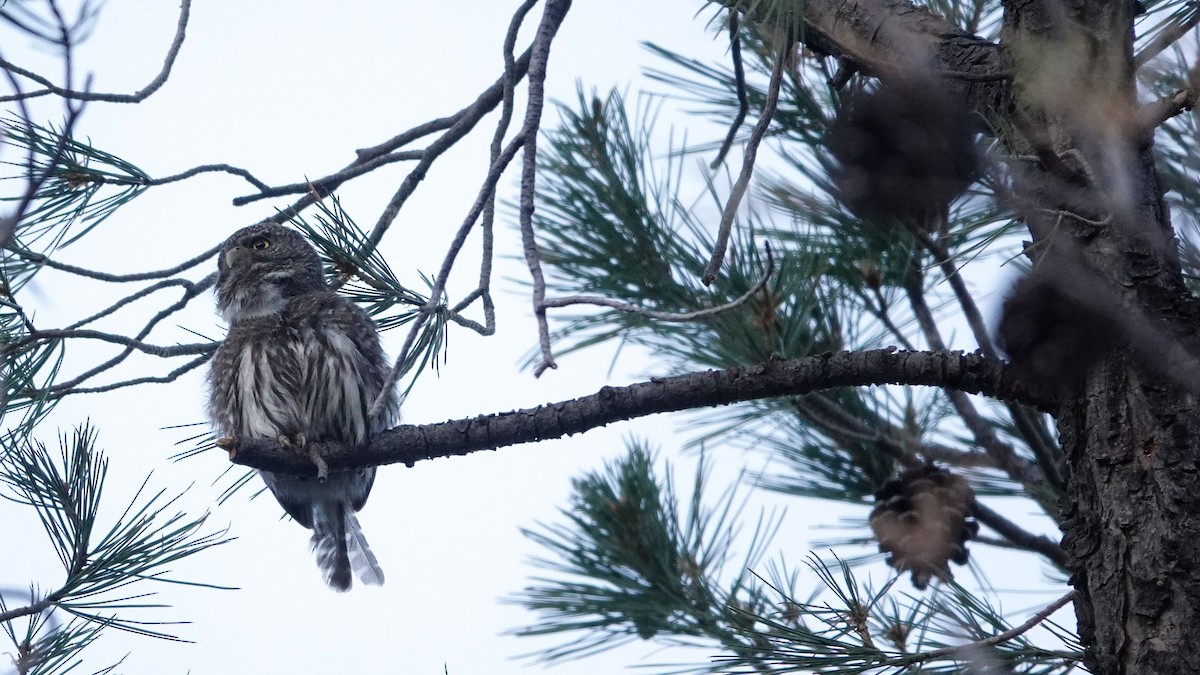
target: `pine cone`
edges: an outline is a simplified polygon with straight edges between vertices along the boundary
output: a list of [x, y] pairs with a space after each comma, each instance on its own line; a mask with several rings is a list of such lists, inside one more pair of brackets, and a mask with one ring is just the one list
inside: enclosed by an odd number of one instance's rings
[[1035, 271], [1017, 282], [1002, 307], [1002, 317], [997, 331], [1000, 344], [1014, 364], [1026, 378], [1050, 387], [1075, 384], [1082, 380], [1094, 364], [1119, 342], [1121, 331], [1114, 318], [1099, 307], [1099, 302], [1086, 302], [1081, 291], [1074, 296], [1060, 287], [1047, 270], [1055, 266], [1043, 261]]
[[930, 463], [921, 467], [904, 471], [899, 477], [887, 481], [876, 493], [876, 504], [868, 520], [881, 551], [889, 554], [886, 562], [896, 569], [910, 571], [913, 585], [923, 591], [934, 576], [946, 580], [953, 578], [948, 563], [965, 564], [969, 556], [965, 543], [979, 531], [972, 514], [975, 496], [967, 481], [960, 476]]
[[931, 78], [894, 78], [870, 92], [857, 93], [835, 123], [830, 134], [829, 147], [839, 166], [832, 174], [840, 199], [858, 217], [871, 219], [922, 217], [939, 212], [966, 189], [977, 175], [978, 161], [969, 114], [963, 105], [945, 94], [941, 83]]

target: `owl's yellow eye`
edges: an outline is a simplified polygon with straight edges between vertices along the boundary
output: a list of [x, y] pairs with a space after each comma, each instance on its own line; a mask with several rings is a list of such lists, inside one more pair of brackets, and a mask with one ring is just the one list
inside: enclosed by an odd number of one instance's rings
[[255, 250], [264, 250], [270, 247], [271, 244], [268, 238], [263, 237], [259, 237], [251, 242], [251, 247]]

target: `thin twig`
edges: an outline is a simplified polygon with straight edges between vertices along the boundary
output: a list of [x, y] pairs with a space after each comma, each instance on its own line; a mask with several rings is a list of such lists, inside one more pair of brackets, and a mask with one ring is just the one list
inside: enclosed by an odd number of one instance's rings
[[[917, 240], [934, 258], [951, 289], [981, 352], [993, 358], [999, 358], [981, 312], [958, 270], [954, 265], [948, 248], [917, 227], [909, 228]], [[1035, 454], [1043, 481], [1056, 490], [1060, 490], [1064, 484], [1053, 459], [1058, 451], [1057, 445], [1042, 432], [1032, 413], [1017, 405], [1007, 404], [1007, 408], [1019, 434]], [[999, 440], [986, 422], [979, 418], [974, 422], [985, 437], [976, 439], [990, 452], [998, 452], [1011, 457], [1014, 450]], [[1049, 514], [1057, 513], [1052, 503], [1045, 500], [1038, 500]], [[1030, 484], [1016, 475], [1009, 474], [1022, 482]], [[1007, 466], [1017, 467], [1011, 461]], [[974, 410], [968, 399], [967, 406]], [[932, 322], [931, 312], [927, 321]], [[985, 439], [991, 446], [983, 444]], [[977, 411], [973, 417], [979, 417]]]
[[710, 165], [710, 169], [716, 169], [721, 165], [736, 139], [736, 134], [744, 122], [749, 110], [749, 103], [745, 79], [743, 62], [741, 53], [738, 10], [731, 8], [728, 14], [728, 22], [731, 57], [734, 71], [735, 92], [738, 100], [738, 110], [727, 134], [719, 149], [716, 157]]
[[900, 347], [911, 350], [915, 348], [908, 338], [895, 324], [892, 320], [889, 313], [889, 306], [880, 288], [874, 286], [872, 290], [879, 307], [872, 304], [870, 298], [863, 296], [864, 304], [868, 311], [880, 321], [888, 331], [898, 342]]
[[[423, 150], [417, 165], [411, 169], [381, 214], [367, 238], [367, 247], [359, 253], [365, 256], [370, 254], [382, 239], [406, 201], [423, 179], [435, 160], [442, 154], [469, 133], [480, 120], [501, 102], [505, 79], [504, 75], [469, 105], [453, 115], [423, 123], [373, 147], [356, 150], [357, 159], [339, 173], [317, 181], [358, 176], [361, 167], [380, 158], [391, 157], [394, 150], [421, 137], [444, 130], [442, 135]], [[294, 187], [304, 186], [300, 197], [290, 205], [280, 210], [265, 221], [281, 224], [293, 218], [324, 196], [310, 189], [310, 183], [306, 182]], [[528, 50], [515, 60], [515, 77], [519, 80], [526, 72], [530, 56]], [[253, 198], [248, 196], [238, 200]]]
[[47, 598], [26, 606], [0, 612], [0, 624], [8, 623], [20, 617], [29, 616], [41, 613], [53, 607], [56, 601]]
[[[258, 189], [263, 191], [270, 190], [268, 186], [247, 170], [227, 164], [210, 164], [195, 167], [179, 173], [154, 179], [144, 180], [133, 180], [123, 181], [129, 183], [148, 186], [157, 186], [180, 181], [204, 173], [222, 172], [241, 177]], [[113, 184], [122, 184], [122, 179], [114, 180], [110, 179], [106, 182]]]
[[954, 266], [948, 249], [919, 228], [915, 226], [908, 228], [920, 244], [932, 254], [956, 298], [980, 350], [989, 357], [996, 358], [997, 354], [981, 313], [959, 272]]
[[449, 128], [463, 119], [470, 111], [471, 105], [449, 116], [428, 121], [407, 130], [380, 144], [367, 148], [360, 148], [355, 151], [357, 159], [361, 162], [388, 154], [414, 141], [429, 135]]
[[[491, 168], [477, 199], [449, 247], [433, 286], [428, 300], [410, 327], [405, 340], [377, 398], [372, 405], [370, 416], [376, 415], [387, 403], [388, 395], [401, 376], [408, 354], [421, 330], [438, 308], [447, 281], [458, 253], [464, 244], [471, 229], [483, 210], [500, 176], [523, 144], [523, 137], [519, 134]], [[459, 317], [456, 323], [486, 330], [475, 322]]]
[[[499, 103], [504, 103], [501, 120], [493, 139], [492, 161], [476, 199], [450, 245], [426, 303], [410, 327], [403, 344], [378, 396], [372, 404], [369, 417], [377, 416], [386, 404], [387, 396], [401, 376], [409, 351], [416, 342], [417, 336], [432, 315], [439, 310], [439, 304], [455, 261], [471, 230], [481, 214], [494, 214], [495, 188], [501, 175], [523, 145], [526, 137], [524, 128], [503, 151], [495, 152], [512, 112], [512, 93], [516, 83], [528, 70], [532, 57], [533, 45], [518, 59], [512, 59], [512, 50], [520, 24], [534, 3], [529, 1], [516, 10], [505, 41], [505, 71], [499, 80], [472, 104], [455, 115], [456, 120], [446, 133], [426, 149], [427, 155], [401, 185], [368, 237], [369, 247], [377, 245], [398, 212], [399, 208], [415, 188], [428, 165], [435, 157], [468, 132], [480, 118]], [[495, 333], [494, 307], [486, 285], [490, 283], [492, 234], [490, 219], [485, 222], [484, 240], [485, 248], [479, 288], [450, 311], [448, 318], [483, 335]], [[486, 325], [482, 326], [457, 314], [473, 300], [472, 296], [483, 297]], [[360, 156], [374, 150], [359, 151]]]
[[532, 279], [532, 304], [537, 323], [541, 361], [533, 370], [536, 378], [549, 368], [557, 368], [551, 347], [549, 330], [544, 303], [546, 287], [532, 221], [535, 205], [535, 193], [537, 166], [537, 133], [544, 104], [544, 83], [548, 58], [552, 41], [571, 4], [571, 0], [547, 0], [541, 22], [531, 48], [533, 52], [528, 73], [528, 98], [525, 121], [522, 131], [525, 143], [523, 157], [519, 204], [519, 220], [523, 253]]
[[[514, 110], [515, 89], [517, 78], [515, 52], [515, 45], [521, 24], [538, 0], [526, 0], [515, 12], [505, 37], [502, 52], [505, 67], [503, 81], [501, 115], [496, 127], [489, 150], [490, 163], [494, 166], [500, 161], [503, 139], [511, 123]], [[494, 334], [496, 327], [495, 309], [490, 290], [494, 251], [494, 226], [496, 207], [496, 192], [493, 186], [482, 216], [481, 258], [479, 280], [476, 291], [469, 294], [452, 309], [452, 314], [456, 314], [470, 305], [476, 297], [481, 298], [485, 322], [480, 334], [485, 336]]]
[[652, 310], [629, 303], [604, 297], [576, 295], [546, 300], [542, 305], [547, 308], [558, 308], [580, 304], [597, 305], [665, 322], [687, 322], [709, 317], [734, 309], [743, 305], [761, 291], [768, 282], [774, 271], [774, 258], [768, 242], [765, 247], [767, 263], [764, 273], [751, 289], [732, 301], [724, 304], [690, 312], [675, 313]]
[[[29, 142], [25, 164], [28, 182], [25, 190], [13, 211], [6, 216], [0, 219], [0, 248], [7, 248], [15, 237], [16, 230], [41, 188], [56, 169], [66, 152], [72, 131], [83, 109], [83, 105], [73, 106], [69, 101], [65, 103], [66, 114], [61, 133], [41, 172], [37, 171], [34, 147], [34, 143]], [[32, 136], [30, 112], [24, 99], [17, 99], [20, 116], [26, 127], [26, 133]], [[64, 43], [64, 67], [68, 84], [72, 81], [72, 59], [69, 41]], [[14, 90], [20, 94], [20, 86], [10, 71], [5, 68], [4, 73]], [[69, 34], [64, 24], [61, 28], [64, 36]], [[90, 87], [91, 77], [85, 82], [85, 88]], [[55, 6], [51, 4], [57, 16], [61, 18]]]
[[[459, 113], [457, 121], [436, 140], [426, 147], [422, 158], [406, 177], [383, 210], [367, 238], [369, 247], [361, 253], [367, 255], [380, 242], [394, 221], [400, 209], [423, 179], [432, 163], [442, 154], [473, 129], [478, 122], [501, 102], [505, 79], [503, 75], [499, 80], [483, 93], [470, 105]], [[516, 62], [516, 71], [519, 77], [523, 75], [529, 66], [531, 50], [527, 50]]]
[[75, 339], [91, 339], [121, 345], [151, 355], [167, 358], [185, 355], [205, 354], [216, 350], [219, 344], [215, 342], [186, 344], [169, 346], [152, 345], [126, 336], [86, 329], [73, 330], [61, 329], [50, 329], [48, 330], [39, 330], [22, 339], [5, 345], [0, 353], [12, 353], [35, 343], [50, 340]]
[[0, 58], [0, 68], [36, 82], [46, 88], [37, 91], [9, 96], [0, 97], [0, 102], [27, 99], [52, 94], [68, 99], [87, 102], [92, 101], [122, 103], [137, 103], [143, 101], [158, 90], [167, 80], [184, 41], [186, 29], [190, 14], [191, 0], [182, 0], [175, 36], [165, 57], [159, 74], [147, 85], [133, 94], [119, 94], [95, 93], [85, 90], [79, 91], [72, 89], [70, 79], [65, 83], [66, 87], [58, 87], [46, 78]]
[[732, 189], [722, 214], [712, 256], [702, 272], [702, 281], [707, 285], [712, 283], [722, 264], [728, 246], [734, 219], [741, 201], [748, 188], [752, 175], [758, 148], [773, 117], [777, 107], [784, 69], [785, 56], [781, 52], [778, 56], [773, 67], [764, 108], [747, 142], [743, 156], [743, 162], [740, 174]]
[[163, 376], [146, 376], [95, 387], [75, 387], [65, 391], [56, 391], [42, 390], [32, 393], [36, 395], [47, 395], [58, 398], [70, 395], [100, 393], [133, 386], [152, 383], [168, 383], [174, 381], [184, 374], [193, 370], [207, 362], [214, 355], [210, 352], [199, 356], [195, 359], [176, 368]]
[[127, 274], [114, 274], [92, 270], [56, 261], [43, 254], [27, 250], [14, 250], [13, 253], [26, 260], [49, 268], [101, 281], [118, 283], [142, 281], [169, 277], [187, 270], [209, 259], [219, 252], [221, 243], [204, 252], [171, 268], [147, 272]]
[[[146, 323], [133, 340], [140, 341], [146, 337], [160, 321], [182, 309], [193, 299], [203, 292], [208, 290], [215, 282], [217, 272], [213, 272], [202, 280], [196, 283], [184, 293], [180, 300], [157, 313]], [[54, 384], [46, 390], [53, 395], [62, 395], [88, 379], [115, 366], [123, 361], [136, 350], [134, 346], [127, 346], [124, 350], [112, 358], [67, 381]]]
[[132, 303], [161, 289], [176, 286], [190, 288], [192, 284], [190, 280], [172, 278], [160, 281], [123, 298], [105, 309], [78, 321], [66, 326], [65, 330], [74, 330], [105, 317]]
[[414, 150], [410, 151], [394, 152], [367, 159], [358, 159], [353, 163], [339, 171], [324, 177], [308, 181], [273, 187], [263, 185], [259, 187], [260, 193], [236, 197], [231, 202], [236, 206], [243, 206], [263, 199], [293, 194], [304, 194], [316, 190], [321, 198], [328, 196], [341, 185], [351, 179], [370, 172], [382, 166], [396, 162], [418, 160], [424, 158], [425, 150]]
[[1076, 591], [1072, 590], [1050, 604], [1035, 614], [1027, 621], [1013, 628], [988, 638], [961, 645], [937, 649], [914, 655], [903, 660], [906, 665], [965, 654], [989, 647], [995, 646], [1013, 639], [1023, 634], [1039, 624], [1074, 599]]

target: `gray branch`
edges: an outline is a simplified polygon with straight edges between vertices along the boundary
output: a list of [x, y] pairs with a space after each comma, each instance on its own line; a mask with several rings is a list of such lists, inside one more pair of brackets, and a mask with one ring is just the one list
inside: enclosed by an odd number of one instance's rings
[[[655, 414], [777, 397], [801, 395], [828, 388], [892, 384], [946, 387], [999, 399], [1017, 401], [1045, 410], [1054, 409], [1055, 401], [1021, 383], [1007, 364], [981, 355], [950, 351], [920, 352], [885, 349], [855, 352], [845, 352], [661, 378], [622, 387], [606, 387], [591, 395], [534, 408], [425, 425], [402, 425], [381, 434], [363, 448], [331, 443], [315, 444], [331, 471], [350, 470], [367, 466], [401, 463], [411, 466], [418, 461], [562, 437], [617, 422]], [[260, 469], [315, 477], [316, 469], [305, 457], [270, 440], [237, 437], [218, 441], [235, 462]]]
[[85, 89], [81, 91], [72, 89], [69, 81], [66, 87], [58, 87], [45, 77], [4, 60], [0, 58], [0, 68], [34, 81], [46, 88], [27, 93], [19, 92], [11, 96], [0, 96], [0, 102], [15, 100], [22, 100], [52, 94], [68, 99], [88, 102], [92, 101], [122, 103], [138, 103], [146, 99], [165, 84], [184, 41], [190, 16], [191, 0], [182, 0], [175, 36], [164, 59], [159, 73], [143, 88], [132, 94], [93, 93]]

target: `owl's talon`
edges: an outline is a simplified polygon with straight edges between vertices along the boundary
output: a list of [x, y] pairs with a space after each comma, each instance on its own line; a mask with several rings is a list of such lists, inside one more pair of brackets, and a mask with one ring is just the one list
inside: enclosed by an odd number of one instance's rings
[[281, 446], [292, 449], [299, 453], [303, 453], [307, 445], [307, 441], [306, 436], [301, 432], [292, 435], [284, 434], [280, 434], [277, 439]]
[[217, 447], [226, 451], [230, 460], [233, 461], [237, 454], [236, 439], [231, 436], [217, 438], [214, 443]]
[[316, 446], [310, 447], [307, 454], [309, 458], [317, 468], [317, 477], [318, 481], [323, 483], [327, 480], [329, 472], [327, 463], [320, 455]]

